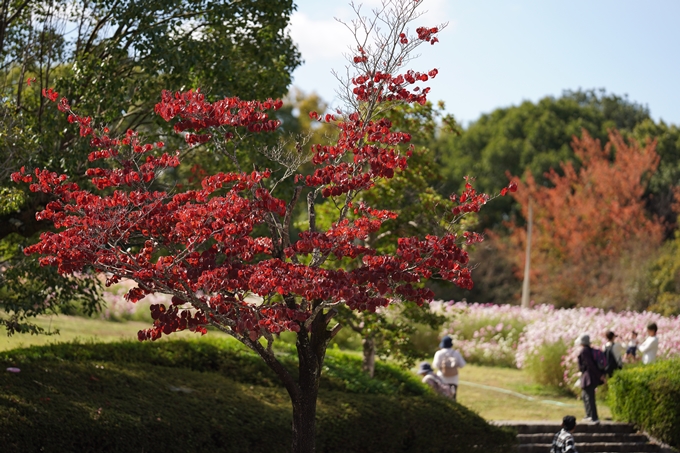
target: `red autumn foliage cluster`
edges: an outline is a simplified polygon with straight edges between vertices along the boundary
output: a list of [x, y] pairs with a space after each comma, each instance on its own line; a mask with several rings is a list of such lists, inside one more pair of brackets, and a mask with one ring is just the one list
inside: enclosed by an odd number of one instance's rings
[[[265, 183], [272, 172], [221, 173], [203, 178], [202, 189], [174, 194], [150, 190], [150, 185], [161, 170], [181, 164], [177, 155], [152, 155], [158, 145], [142, 143], [135, 132], [129, 131], [123, 139], [113, 139], [90, 128], [91, 120], [74, 114], [65, 100], [60, 101], [72, 118], [91, 135], [91, 145], [95, 147], [90, 160], [105, 159], [118, 164], [112, 168], [94, 167], [86, 171], [97, 189], [114, 188], [113, 192], [98, 196], [68, 182], [67, 176], [37, 169], [32, 177], [23, 172], [13, 175], [15, 182], [33, 182], [29, 189], [57, 195], [38, 216], [52, 221], [62, 231], [43, 234], [40, 242], [26, 249], [26, 253], [41, 253], [41, 264], [57, 266], [62, 274], [81, 272], [89, 266], [113, 276], [109, 283], [127, 277], [140, 283], [127, 297], [134, 302], [155, 291], [171, 294], [184, 304], [154, 308], [154, 327], [140, 334], [140, 340], [187, 328], [203, 332], [205, 324], [215, 324], [253, 340], [261, 336], [286, 330], [299, 331], [302, 323], [315, 314], [309, 303], [320, 300], [329, 306], [343, 303], [353, 309], [373, 311], [395, 299], [408, 299], [421, 304], [432, 299], [432, 292], [419, 284], [435, 275], [465, 288], [472, 287], [467, 255], [455, 234], [399, 239], [396, 254], [383, 257], [360, 241], [380, 229], [382, 222], [395, 217], [393, 213], [347, 202], [341, 218], [326, 231], [316, 231], [313, 225], [293, 242], [287, 236], [293, 205], [271, 195]], [[319, 189], [323, 197], [333, 197], [370, 189], [377, 178], [392, 178], [396, 169], [405, 170], [410, 152], [404, 153], [395, 146], [409, 141], [410, 134], [392, 131], [389, 120], [363, 121], [357, 113], [337, 123], [341, 135], [333, 146], [314, 146], [314, 172], [310, 175], [297, 174], [296, 192]], [[279, 123], [270, 120], [265, 110], [280, 107], [280, 101], [245, 102], [233, 97], [209, 104], [201, 94], [193, 91], [172, 95], [165, 91], [156, 109], [166, 119], [180, 118], [174, 129], [201, 131], [219, 127], [242, 128], [252, 132], [269, 131]], [[469, 182], [454, 209], [452, 215], [477, 211], [490, 197], [476, 193]], [[338, 259], [359, 259], [361, 264], [350, 269], [324, 269], [322, 264], [331, 255]], [[250, 293], [266, 299], [266, 303], [258, 305], [244, 299]], [[267, 226], [272, 234], [259, 237], [252, 235], [258, 226]], [[468, 234], [461, 240], [468, 243], [481, 241], [481, 236]], [[338, 158], [350, 154], [350, 161]]]
[[352, 84], [356, 86], [352, 91], [359, 101], [365, 101], [376, 95], [382, 101], [401, 101], [409, 103], [417, 102], [423, 106], [427, 100], [427, 95], [430, 91], [430, 87], [421, 88], [416, 86], [410, 92], [406, 87], [414, 84], [418, 82], [425, 82], [432, 78], [436, 77], [438, 73], [438, 69], [432, 69], [426, 73], [422, 73], [409, 70], [405, 73], [394, 76], [390, 74], [377, 71], [371, 76], [367, 75], [362, 75], [352, 79]]
[[[562, 165], [562, 174], [552, 169], [547, 175], [551, 185], [546, 187], [537, 184], [532, 174], [528, 172], [523, 183], [518, 177], [511, 177], [520, 189], [512, 196], [521, 204], [523, 216], [527, 217], [529, 202], [533, 204], [534, 220], [531, 259], [531, 275], [532, 297], [535, 301], [567, 306], [591, 304], [625, 309], [627, 302], [625, 292], [631, 272], [639, 271], [640, 263], [635, 257], [642, 249], [651, 250], [662, 242], [663, 226], [658, 219], [650, 218], [645, 209], [644, 194], [648, 180], [657, 167], [660, 158], [655, 151], [655, 142], [648, 142], [643, 148], [634, 141], [627, 143], [617, 131], [610, 132], [609, 141], [604, 148], [584, 130], [582, 138], [574, 138], [572, 147], [580, 162], [580, 168], [570, 162]], [[525, 225], [510, 223], [512, 248], [518, 270], [523, 269], [526, 234]]]

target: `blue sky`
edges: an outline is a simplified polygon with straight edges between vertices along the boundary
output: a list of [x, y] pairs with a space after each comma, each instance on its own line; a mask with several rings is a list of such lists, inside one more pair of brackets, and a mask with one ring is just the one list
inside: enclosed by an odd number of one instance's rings
[[[424, 0], [423, 9], [429, 11], [415, 24], [431, 26], [448, 21], [448, 26], [440, 35], [440, 44], [421, 46], [422, 56], [410, 64], [416, 70], [439, 69], [439, 75], [431, 84], [430, 100], [444, 100], [448, 111], [464, 124], [496, 108], [519, 104], [524, 100], [535, 101], [547, 95], [558, 96], [566, 89], [601, 88], [647, 106], [655, 120], [662, 119], [668, 123], [680, 124], [680, 0], [658, 0], [646, 2], [627, 0], [577, 0], [565, 1], [527, 0]], [[332, 105], [338, 102], [333, 93], [338, 84], [329, 71], [344, 69], [342, 53], [347, 51], [352, 35], [332, 18], [353, 19], [353, 11], [346, 1], [297, 0], [298, 9], [291, 19], [291, 35], [298, 44], [306, 63], [294, 73], [293, 85], [309, 92], [314, 91]], [[363, 7], [366, 11], [380, 0], [366, 0]]]

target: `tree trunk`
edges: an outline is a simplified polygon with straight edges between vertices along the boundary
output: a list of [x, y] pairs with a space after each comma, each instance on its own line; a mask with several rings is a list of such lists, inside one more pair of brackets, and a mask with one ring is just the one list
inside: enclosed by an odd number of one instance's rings
[[362, 338], [363, 352], [362, 370], [366, 373], [372, 378], [374, 377], [375, 367], [375, 359], [376, 353], [375, 342], [372, 337]]
[[532, 204], [530, 198], [528, 206], [527, 242], [526, 245], [525, 260], [524, 277], [522, 290], [521, 303], [521, 308], [530, 308], [530, 259], [532, 235], [532, 225], [533, 221]]
[[[316, 417], [316, 404], [321, 373], [326, 350], [329, 341], [337, 332], [340, 328], [336, 328], [331, 331], [327, 330], [328, 323], [335, 313], [334, 311], [325, 314], [322, 312], [317, 315], [308, 330], [303, 325], [297, 335], [296, 347], [298, 354], [298, 368], [299, 374], [296, 393], [290, 395], [293, 408], [293, 433], [292, 452], [297, 453], [315, 453]], [[313, 305], [314, 309], [321, 301], [315, 301]]]
[[312, 388], [307, 389], [301, 388], [298, 397], [292, 400], [293, 414], [292, 433], [293, 437], [292, 444], [292, 452], [297, 453], [311, 453], [315, 452], [316, 429], [316, 406], [318, 391], [318, 380], [317, 385]]

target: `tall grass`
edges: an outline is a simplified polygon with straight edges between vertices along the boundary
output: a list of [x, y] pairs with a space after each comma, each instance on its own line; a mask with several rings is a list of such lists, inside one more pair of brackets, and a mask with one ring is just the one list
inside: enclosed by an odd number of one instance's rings
[[564, 388], [564, 382], [563, 378], [564, 374], [563, 358], [566, 354], [568, 349], [567, 345], [562, 341], [558, 341], [553, 343], [547, 343], [540, 346], [537, 351], [529, 356], [525, 364], [525, 367], [535, 382], [545, 386], [556, 388]]

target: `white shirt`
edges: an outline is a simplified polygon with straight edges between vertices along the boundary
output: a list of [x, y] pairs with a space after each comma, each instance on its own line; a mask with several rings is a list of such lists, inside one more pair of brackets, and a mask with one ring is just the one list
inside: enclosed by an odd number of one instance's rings
[[459, 381], [459, 375], [451, 377], [446, 377], [442, 375], [441, 370], [442, 365], [444, 357], [451, 356], [455, 358], [457, 367], [461, 368], [465, 366], [466, 362], [462, 356], [458, 351], [451, 348], [444, 348], [439, 350], [435, 353], [432, 366], [438, 370], [437, 374], [445, 383], [458, 385]]
[[643, 353], [642, 360], [643, 364], [653, 363], [656, 359], [658, 348], [658, 338], [655, 336], [648, 336], [643, 343], [639, 345], [638, 350]]

